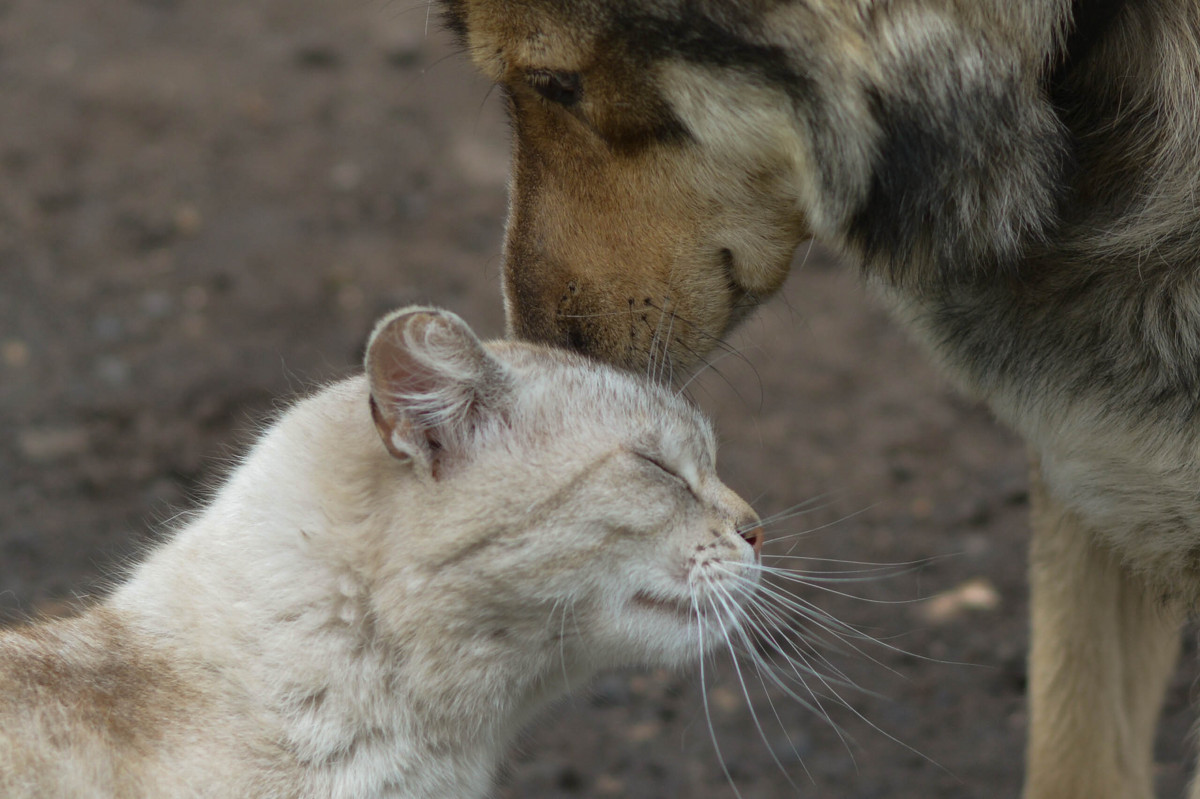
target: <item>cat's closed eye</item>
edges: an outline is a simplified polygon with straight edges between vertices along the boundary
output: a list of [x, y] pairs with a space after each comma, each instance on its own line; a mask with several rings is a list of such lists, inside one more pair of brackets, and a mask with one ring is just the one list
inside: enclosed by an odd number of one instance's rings
[[674, 469], [658, 457], [644, 452], [635, 451], [634, 454], [640, 459], [656, 468], [656, 470], [679, 482], [690, 492], [694, 494], [695, 492], [690, 482], [680, 474], [678, 470]]

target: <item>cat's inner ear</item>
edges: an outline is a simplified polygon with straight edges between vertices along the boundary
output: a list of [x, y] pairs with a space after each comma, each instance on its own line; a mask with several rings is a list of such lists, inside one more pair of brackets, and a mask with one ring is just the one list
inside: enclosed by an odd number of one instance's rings
[[393, 456], [410, 459], [418, 470], [436, 478], [445, 461], [465, 454], [475, 432], [490, 414], [497, 413], [506, 380], [505, 371], [464, 322], [455, 314], [437, 309], [418, 307], [399, 310], [381, 320], [368, 342], [365, 365], [370, 387], [372, 415], [381, 439]]

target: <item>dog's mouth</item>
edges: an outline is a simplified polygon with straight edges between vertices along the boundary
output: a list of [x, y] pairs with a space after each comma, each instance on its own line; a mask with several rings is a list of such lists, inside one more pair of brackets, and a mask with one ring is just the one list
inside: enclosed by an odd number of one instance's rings
[[[700, 288], [690, 293], [675, 290], [656, 295], [629, 295], [627, 299], [630, 314], [638, 322], [631, 327], [631, 344], [621, 365], [634, 370], [644, 369], [647, 361], [658, 362], [667, 356], [674, 366], [690, 369], [704, 362], [704, 357], [750, 315], [762, 299], [739, 280], [736, 254], [729, 248], [719, 248], [706, 267], [716, 279], [702, 283]], [[598, 354], [585, 338], [569, 339], [569, 346], [593, 355]], [[707, 314], [696, 315], [696, 308], [706, 309]]]
[[745, 286], [740, 279], [736, 256], [730, 248], [722, 248], [719, 252], [719, 257], [726, 284], [726, 288], [728, 296], [727, 305], [729, 309], [729, 318], [723, 333], [727, 334], [749, 315], [759, 303], [761, 298], [757, 296], [755, 292]]

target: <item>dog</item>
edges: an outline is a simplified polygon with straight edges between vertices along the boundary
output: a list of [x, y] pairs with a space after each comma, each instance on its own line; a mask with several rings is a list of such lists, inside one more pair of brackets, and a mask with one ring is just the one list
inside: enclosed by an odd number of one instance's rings
[[952, 377], [1027, 439], [1033, 463], [1032, 624], [1026, 799], [1141, 799], [1152, 796], [1152, 739], [1167, 680], [1177, 658], [1181, 625], [1200, 597], [1200, 0], [441, 0], [446, 21], [482, 71], [504, 89], [515, 136], [503, 284], [510, 334], [568, 347], [635, 370], [652, 363], [692, 366], [784, 280], [797, 245], [813, 236], [852, 258]]

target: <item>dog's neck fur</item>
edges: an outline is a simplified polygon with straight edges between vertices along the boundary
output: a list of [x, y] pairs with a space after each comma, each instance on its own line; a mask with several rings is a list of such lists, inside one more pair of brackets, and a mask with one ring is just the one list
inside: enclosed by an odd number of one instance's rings
[[1066, 90], [1064, 86], [1070, 75], [1097, 47], [1100, 41], [1114, 26], [1115, 22], [1129, 0], [1073, 0], [1070, 28], [1061, 53], [1047, 75], [1047, 85], [1052, 97], [1060, 104], [1067, 104], [1072, 101], [1065, 96]]

